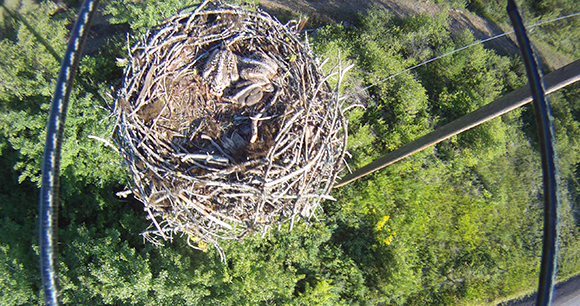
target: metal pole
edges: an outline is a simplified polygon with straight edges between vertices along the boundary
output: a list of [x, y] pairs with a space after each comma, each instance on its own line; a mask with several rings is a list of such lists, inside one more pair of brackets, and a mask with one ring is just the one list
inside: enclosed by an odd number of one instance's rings
[[72, 30], [67, 49], [62, 61], [60, 70], [48, 120], [46, 141], [42, 165], [42, 181], [39, 204], [39, 231], [41, 270], [41, 279], [44, 291], [46, 305], [60, 305], [60, 298], [58, 284], [58, 269], [57, 230], [59, 175], [61, 146], [64, 129], [69, 98], [74, 78], [77, 70], [85, 40], [87, 36], [92, 19], [96, 10], [98, 0], [85, 0], [80, 10], [79, 16]]
[[[347, 175], [333, 187], [335, 188], [343, 186], [353, 181], [385, 167], [426, 148], [497, 117], [526, 104], [533, 100], [529, 85], [525, 85], [486, 105], [430, 133], [419, 138], [355, 171], [351, 174]], [[549, 94], [575, 82], [580, 81], [580, 60], [578, 60], [546, 75], [543, 79], [546, 85], [546, 93]]]
[[508, 0], [507, 11], [513, 25], [524, 62], [534, 102], [534, 108], [539, 138], [540, 150], [542, 154], [542, 164], [544, 187], [544, 226], [543, 249], [539, 281], [537, 305], [551, 305], [553, 294], [553, 290], [557, 268], [558, 220], [558, 182], [557, 163], [555, 151], [555, 134], [552, 122], [551, 112], [548, 101], [545, 96], [544, 89], [539, 73], [539, 69], [521, 17], [513, 0]]

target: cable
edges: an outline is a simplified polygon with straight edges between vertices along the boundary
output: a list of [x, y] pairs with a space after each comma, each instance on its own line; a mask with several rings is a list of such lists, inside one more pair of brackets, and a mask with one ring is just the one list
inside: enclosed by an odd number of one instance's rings
[[82, 4], [78, 18], [71, 32], [71, 36], [61, 66], [47, 124], [47, 133], [42, 166], [42, 182], [39, 203], [39, 217], [41, 273], [41, 279], [44, 291], [46, 305], [59, 305], [60, 301], [57, 269], [58, 265], [57, 238], [58, 196], [61, 145], [64, 129], [69, 98], [72, 86], [89, 28], [97, 6], [98, 0], [85, 0]]
[[[59, 291], [57, 277], [57, 223], [59, 174], [61, 146], [69, 98], [73, 82], [89, 27], [95, 12], [98, 0], [85, 0], [81, 8], [79, 16], [71, 33], [71, 37], [61, 66], [48, 121], [46, 141], [42, 166], [42, 182], [39, 205], [41, 269], [41, 277], [45, 295], [45, 301], [47, 305], [59, 305]], [[557, 255], [557, 206], [558, 202], [553, 133], [549, 110], [532, 52], [525, 34], [525, 28], [518, 13], [513, 0], [508, 1], [508, 10], [521, 46], [534, 98], [534, 104], [540, 137], [545, 142], [541, 142], [545, 193], [546, 202], [545, 209], [544, 234], [544, 243], [538, 299], [538, 305], [549, 305], [551, 302]], [[407, 69], [378, 82], [372, 86], [385, 81], [399, 74], [426, 64], [442, 57], [470, 47], [512, 33], [507, 32], [447, 53]], [[576, 13], [571, 15], [557, 18], [551, 21], [559, 20], [580, 14]], [[547, 21], [530, 26], [530, 27], [550, 22]]]
[[514, 0], [508, 0], [507, 11], [513, 25], [524, 62], [533, 98], [533, 102], [539, 138], [540, 150], [542, 154], [542, 162], [544, 193], [544, 231], [542, 257], [538, 290], [537, 305], [551, 305], [557, 264], [558, 224], [558, 189], [557, 164], [555, 152], [554, 131], [549, 104], [545, 96], [543, 84], [539, 72], [538, 66], [521, 18]]
[[[513, 29], [512, 31], [505, 32], [467, 45], [443, 54], [420, 63], [412, 66], [389, 76], [385, 78], [363, 88], [354, 93], [363, 92], [370, 88], [387, 81], [401, 74], [412, 70], [447, 56], [474, 46], [480, 44], [514, 33]], [[531, 25], [525, 26], [526, 29], [531, 29], [535, 27], [540, 26], [552, 22], [569, 18], [574, 17], [580, 15], [580, 12], [554, 18], [549, 20], [536, 23]], [[341, 98], [341, 100], [348, 98], [351, 95], [347, 95]]]
[[[417, 152], [451, 137], [513, 110], [533, 101], [529, 85], [525, 85], [453, 121], [409, 143], [381, 157], [345, 176], [333, 186], [338, 188], [358, 179], [392, 164]], [[543, 79], [546, 86], [546, 93], [549, 94], [575, 82], [580, 81], [580, 59], [546, 75]]]

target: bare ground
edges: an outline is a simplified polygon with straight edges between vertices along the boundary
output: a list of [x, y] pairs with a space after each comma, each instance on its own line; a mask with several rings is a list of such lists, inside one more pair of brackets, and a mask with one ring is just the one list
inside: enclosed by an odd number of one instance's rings
[[[472, 32], [476, 40], [483, 40], [511, 29], [503, 29], [498, 25], [488, 21], [467, 10], [451, 8], [446, 5], [437, 4], [429, 0], [261, 0], [259, 6], [282, 21], [293, 18], [308, 17], [309, 21], [306, 27], [317, 27], [324, 24], [346, 22], [354, 24], [359, 17], [369, 10], [384, 9], [391, 11], [396, 16], [402, 18], [417, 14], [426, 14], [434, 17], [446, 12], [449, 19], [451, 32], [456, 35], [467, 29]], [[100, 15], [93, 23], [90, 36], [84, 50], [85, 55], [96, 52], [107, 38], [113, 35], [130, 31], [128, 24], [110, 24], [108, 18]], [[552, 70], [559, 68], [571, 62], [570, 58], [554, 52], [544, 44], [534, 41], [541, 62]], [[486, 46], [495, 49], [500, 55], [510, 55], [517, 54], [519, 50], [513, 37], [507, 36], [485, 43]]]
[[[402, 18], [417, 14], [426, 14], [434, 17], [447, 12], [449, 20], [449, 27], [452, 33], [456, 35], [467, 29], [472, 32], [476, 40], [483, 40], [505, 32], [511, 30], [511, 28], [502, 29], [499, 25], [493, 23], [467, 10], [452, 8], [447, 5], [437, 4], [429, 0], [260, 0], [260, 7], [282, 20], [304, 16], [308, 17], [310, 26], [315, 27], [323, 24], [344, 22], [355, 23], [359, 16], [370, 10], [377, 9], [385, 9], [391, 11], [396, 16]], [[531, 37], [540, 61], [543, 67], [553, 71], [573, 61], [569, 58], [555, 52], [546, 44]], [[502, 55], [511, 55], [519, 53], [519, 49], [515, 41], [515, 37], [509, 35], [484, 43], [487, 47], [492, 48]]]
[[[427, 14], [433, 16], [439, 15], [446, 10], [449, 16], [450, 24], [450, 29], [455, 35], [468, 28], [479, 41], [504, 32], [500, 27], [466, 10], [455, 9], [434, 3], [428, 0], [333, 0], [262, 0], [259, 5], [267, 11], [278, 16], [296, 17], [302, 15], [313, 19], [312, 24], [350, 22], [354, 22], [359, 14], [363, 14], [367, 11], [373, 9], [386, 9], [393, 12], [398, 17], [405, 17], [417, 14]], [[504, 37], [490, 43], [489, 46], [497, 49], [500, 53], [509, 54], [517, 51], [517, 45], [509, 38]]]

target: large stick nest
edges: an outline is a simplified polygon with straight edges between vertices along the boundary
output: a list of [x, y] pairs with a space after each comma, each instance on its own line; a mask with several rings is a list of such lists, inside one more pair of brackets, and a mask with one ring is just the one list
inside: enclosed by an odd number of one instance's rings
[[346, 145], [346, 122], [341, 110], [338, 90], [330, 89], [307, 43], [300, 40], [298, 33], [299, 22], [292, 21], [284, 25], [264, 12], [255, 12], [227, 5], [206, 5], [189, 12], [173, 16], [145, 35], [130, 51], [124, 86], [119, 94], [116, 111], [118, 118], [117, 141], [134, 182], [135, 197], [142, 202], [152, 222], [151, 228], [142, 234], [154, 244], [161, 244], [160, 239], [170, 240], [175, 233], [186, 233], [191, 247], [213, 243], [220, 251], [218, 239], [238, 239], [257, 231], [264, 233], [270, 228], [288, 222], [291, 230], [297, 219], [310, 220], [318, 209], [321, 200], [327, 199], [341, 167]]

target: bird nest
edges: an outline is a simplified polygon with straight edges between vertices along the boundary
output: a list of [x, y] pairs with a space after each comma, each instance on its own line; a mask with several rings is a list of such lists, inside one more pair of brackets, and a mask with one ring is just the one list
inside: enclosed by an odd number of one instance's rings
[[175, 234], [186, 234], [191, 247], [204, 249], [207, 243], [215, 245], [223, 256], [218, 242], [222, 239], [240, 239], [254, 232], [266, 233], [269, 228], [288, 223], [290, 231], [298, 219], [308, 221], [314, 218], [322, 200], [331, 198], [329, 193], [341, 168], [346, 146], [346, 122], [341, 109], [338, 91], [330, 88], [307, 43], [300, 40], [298, 33], [302, 23], [294, 21], [283, 24], [265, 13], [227, 5], [206, 3], [193, 11], [173, 16], [148, 33], [131, 49], [123, 87], [118, 95], [116, 113], [118, 118], [116, 140], [134, 182], [134, 195], [143, 205], [153, 225], [142, 234], [148, 240], [160, 246], [162, 240], [171, 240]]

